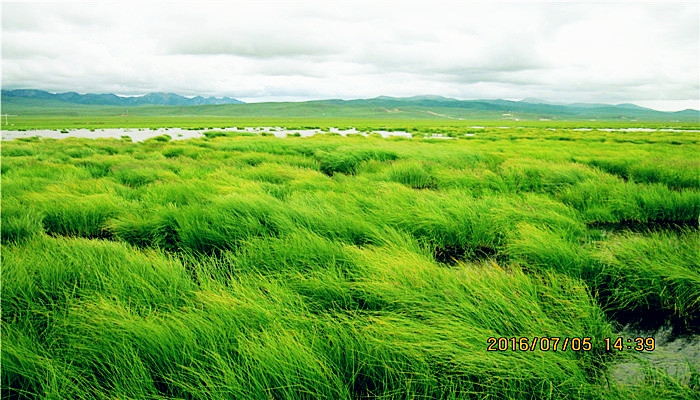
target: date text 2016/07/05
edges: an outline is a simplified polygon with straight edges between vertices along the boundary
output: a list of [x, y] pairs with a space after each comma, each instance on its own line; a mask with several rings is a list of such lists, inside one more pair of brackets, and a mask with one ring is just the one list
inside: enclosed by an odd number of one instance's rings
[[[487, 351], [568, 351], [591, 351], [595, 348], [593, 339], [589, 337], [536, 337], [489, 337], [487, 340]], [[631, 338], [617, 337], [615, 338], [605, 338], [601, 344], [606, 351], [618, 350], [653, 351], [655, 348], [655, 339], [652, 337], [641, 337]]]

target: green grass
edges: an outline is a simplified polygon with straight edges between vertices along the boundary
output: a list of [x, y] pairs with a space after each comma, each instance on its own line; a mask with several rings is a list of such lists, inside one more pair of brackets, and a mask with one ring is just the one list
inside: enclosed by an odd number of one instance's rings
[[[136, 108], [127, 116], [123, 116], [123, 108], [115, 108], [97, 106], [79, 107], [83, 112], [67, 113], [65, 108], [59, 108], [52, 112], [44, 108], [37, 110], [18, 110], [13, 114], [20, 114], [9, 121], [10, 125], [2, 127], [8, 130], [52, 129], [56, 130], [83, 128], [92, 129], [115, 128], [145, 128], [152, 129], [172, 127], [210, 130], [229, 127], [278, 126], [290, 129], [323, 129], [328, 131], [329, 126], [344, 129], [353, 127], [361, 131], [366, 129], [431, 133], [441, 133], [447, 136], [462, 136], [466, 133], [482, 133], [483, 129], [474, 129], [473, 126], [497, 127], [503, 126], [516, 127], [550, 127], [562, 129], [577, 128], [636, 128], [640, 127], [661, 128], [699, 129], [700, 125], [697, 121], [676, 122], [668, 121], [663, 122], [647, 121], [643, 122], [611, 120], [589, 121], [570, 121], [566, 120], [542, 122], [534, 120], [503, 120], [499, 113], [494, 120], [484, 120], [483, 115], [471, 116], [462, 120], [448, 120], [432, 117], [420, 118], [410, 115], [389, 114], [383, 111], [370, 116], [365, 111], [354, 115], [332, 116], [321, 117], [318, 113], [299, 113], [292, 109], [287, 116], [272, 117], [264, 113], [260, 115], [245, 112], [235, 115], [226, 111], [227, 106], [171, 107], [144, 106], [138, 108], [140, 114], [134, 114]], [[611, 132], [604, 136], [597, 136], [596, 140], [623, 141], [639, 133], [619, 133]], [[590, 132], [550, 132], [555, 141], [570, 140], [572, 134], [585, 137]], [[669, 132], [655, 132], [653, 136], [682, 136]], [[218, 107], [221, 112], [217, 113], [207, 112]], [[318, 115], [315, 117], [299, 117], [302, 115]], [[243, 112], [249, 106], [240, 107]], [[253, 105], [264, 109], [264, 105]]]
[[[562, 399], [693, 398], [698, 382], [679, 379], [652, 364], [640, 386], [617, 383], [608, 372], [621, 357], [604, 349], [604, 339], [629, 322], [653, 328], [668, 322], [676, 333], [697, 335], [700, 312], [700, 276], [698, 256], [700, 197], [695, 180], [697, 134], [672, 132], [586, 132], [529, 127], [509, 129], [489, 128], [456, 140], [422, 140], [423, 134], [439, 133], [458, 136], [463, 122], [353, 121], [357, 129], [403, 129], [415, 133], [412, 139], [325, 135], [307, 138], [212, 133], [201, 139], [168, 142], [164, 137], [140, 143], [121, 140], [35, 139], [2, 142], [2, 398], [265, 399], [402, 399], [435, 398]], [[591, 337], [591, 351], [487, 351], [489, 337]], [[630, 163], [634, 160], [664, 160], [655, 171], [651, 163]], [[290, 122], [301, 127], [316, 127], [314, 121]], [[199, 126], [218, 126], [218, 122], [201, 120]]]
[[676, 160], [665, 160], [661, 159], [649, 160], [642, 160], [612, 159], [592, 159], [587, 161], [588, 164], [595, 166], [607, 172], [635, 182], [652, 183], [658, 182], [663, 183], [674, 189], [693, 188], [697, 189], [700, 188], [700, 163], [696, 160], [689, 160], [684, 162], [680, 162]]
[[437, 188], [437, 180], [423, 164], [410, 161], [408, 162], [404, 162], [394, 163], [389, 169], [387, 175], [388, 180], [401, 183], [415, 189], [433, 189]]
[[[12, 321], [3, 353], [4, 379], [17, 393], [80, 397], [92, 393], [123, 393], [135, 397], [220, 397], [238, 394], [253, 397], [326, 397], [345, 398], [408, 392], [423, 396], [462, 395], [472, 392], [519, 397], [527, 387], [530, 395], [567, 394], [593, 395], [595, 378], [581, 365], [598, 360], [602, 353], [548, 352], [532, 357], [526, 353], [488, 353], [483, 350], [487, 337], [506, 335], [589, 335], [599, 341], [609, 332], [605, 321], [580, 284], [557, 276], [532, 277], [487, 266], [458, 265], [452, 270], [439, 267], [423, 256], [385, 247], [365, 250], [337, 247], [323, 239], [310, 246], [298, 238], [284, 239], [284, 244], [269, 243], [270, 270], [245, 271], [251, 257], [266, 257], [253, 249], [210, 261], [190, 258], [185, 264], [158, 252], [141, 253], [125, 244], [85, 240], [44, 238], [31, 243], [40, 252], [28, 254], [12, 249], [2, 254], [8, 283], [4, 289], [4, 319]], [[320, 258], [317, 262], [301, 263], [289, 251]], [[190, 262], [199, 265], [198, 284], [192, 280]], [[562, 320], [562, 316], [583, 311], [587, 317]], [[229, 264], [236, 264], [224, 276], [219, 270]], [[506, 312], [505, 318], [493, 320], [492, 314]], [[543, 361], [560, 366], [551, 369]]]

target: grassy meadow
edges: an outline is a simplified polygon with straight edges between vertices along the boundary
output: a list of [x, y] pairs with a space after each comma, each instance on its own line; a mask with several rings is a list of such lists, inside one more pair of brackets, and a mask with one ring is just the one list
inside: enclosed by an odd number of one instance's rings
[[[463, 121], [296, 121], [290, 127], [347, 127], [406, 130], [415, 134], [413, 139], [324, 133], [308, 138], [221, 133], [178, 142], [159, 137], [135, 144], [129, 139], [23, 139], [2, 142], [2, 399], [698, 399], [700, 371], [694, 370], [689, 379], [680, 379], [653, 365], [646, 365], [638, 384], [623, 384], [610, 377], [615, 364], [635, 356], [635, 350], [605, 350], [605, 338], [616, 338], [625, 324], [649, 330], [668, 323], [678, 335], [700, 335], [700, 230], [700, 135], [696, 132], [624, 132], [576, 131], [568, 123], [518, 123], [524, 127], [472, 129]], [[489, 338], [591, 338], [590, 350], [487, 350]], [[65, 120], [35, 124], [25, 119], [25, 128], [107, 127], [120, 122], [103, 120], [103, 125]], [[254, 126], [254, 121], [207, 121], [202, 118], [179, 126]], [[423, 139], [423, 134], [443, 133], [454, 140]], [[140, 127], [169, 126], [161, 120]], [[265, 120], [260, 125], [285, 125]], [[692, 371], [698, 360], [687, 360]]]

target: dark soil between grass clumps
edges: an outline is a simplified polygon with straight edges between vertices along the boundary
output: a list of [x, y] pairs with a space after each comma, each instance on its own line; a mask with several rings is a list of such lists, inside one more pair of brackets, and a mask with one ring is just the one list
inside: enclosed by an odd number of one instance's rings
[[487, 247], [467, 248], [447, 245], [445, 246], [436, 247], [433, 253], [435, 260], [443, 264], [454, 264], [460, 261], [469, 261], [500, 260], [496, 249]]
[[690, 322], [684, 321], [672, 314], [655, 309], [649, 308], [636, 310], [632, 312], [606, 312], [606, 316], [612, 321], [622, 326], [629, 326], [630, 329], [640, 331], [653, 331], [658, 330], [664, 327], [673, 327], [673, 334], [671, 339], [692, 335], [696, 335], [700, 334], [700, 327], [694, 320]]

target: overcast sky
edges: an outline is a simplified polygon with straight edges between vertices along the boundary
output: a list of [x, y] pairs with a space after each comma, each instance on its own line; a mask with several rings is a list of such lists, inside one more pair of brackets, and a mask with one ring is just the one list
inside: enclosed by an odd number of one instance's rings
[[560, 102], [634, 103], [662, 110], [700, 109], [700, 15], [698, 3], [494, 3], [379, 1], [331, 2], [327, 1], [183, 2], [15, 3], [2, 1], [2, 85], [3, 89], [30, 88], [59, 92], [138, 94], [165, 90], [183, 95], [230, 96], [247, 101], [275, 101], [433, 94], [463, 99], [502, 98], [511, 99], [534, 98]]

